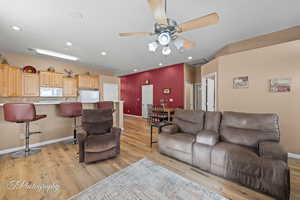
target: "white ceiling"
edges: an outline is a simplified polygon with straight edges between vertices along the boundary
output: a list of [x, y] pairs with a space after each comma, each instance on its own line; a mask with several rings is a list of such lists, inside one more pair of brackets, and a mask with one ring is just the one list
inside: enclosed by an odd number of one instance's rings
[[[158, 53], [154, 54], [147, 51], [147, 44], [155, 39], [151, 37], [138, 37], [120, 38], [117, 33], [124, 32], [153, 31], [154, 21], [146, 0], [108, 0], [104, 1], [94, 0], [1, 0], [0, 5], [0, 50], [20, 53], [31, 54], [27, 48], [38, 48], [51, 50], [79, 57], [79, 64], [95, 66], [99, 68], [112, 70], [117, 74], [125, 74], [132, 73], [135, 68], [141, 71], [152, 68], [158, 67], [158, 63], [162, 62], [164, 66], [177, 63], [188, 62], [187, 56], [192, 56], [194, 61], [210, 56], [220, 48], [227, 44], [259, 35], [295, 26], [300, 24], [300, 0], [168, 0], [167, 13], [168, 17], [174, 19], [180, 23], [196, 17], [203, 16], [216, 11], [220, 16], [220, 24], [181, 34], [192, 40], [197, 42], [197, 47], [179, 54], [175, 49], [170, 56], [165, 57]], [[23, 30], [18, 32], [11, 29], [12, 25], [20, 26]], [[68, 49], [64, 44], [70, 40], [74, 45]], [[102, 51], [108, 52], [107, 56], [101, 56]]]

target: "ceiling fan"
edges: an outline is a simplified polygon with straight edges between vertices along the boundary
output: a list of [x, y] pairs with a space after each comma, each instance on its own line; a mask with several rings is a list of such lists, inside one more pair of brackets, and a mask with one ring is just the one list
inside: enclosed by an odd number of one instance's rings
[[219, 21], [219, 17], [217, 13], [213, 13], [206, 16], [197, 18], [186, 22], [181, 24], [179, 24], [174, 20], [167, 18], [166, 14], [167, 0], [147, 0], [150, 7], [153, 13], [156, 22], [154, 26], [154, 33], [148, 32], [123, 33], [119, 33], [119, 36], [123, 37], [134, 36], [155, 36], [157, 37], [156, 41], [148, 44], [148, 48], [150, 52], [155, 52], [159, 46], [162, 46], [162, 55], [170, 55], [171, 51], [170, 44], [173, 43], [178, 50], [183, 51], [183, 49], [186, 49], [195, 47], [195, 42], [189, 40], [178, 34], [180, 33], [189, 31], [208, 26], [213, 24], [217, 24]]

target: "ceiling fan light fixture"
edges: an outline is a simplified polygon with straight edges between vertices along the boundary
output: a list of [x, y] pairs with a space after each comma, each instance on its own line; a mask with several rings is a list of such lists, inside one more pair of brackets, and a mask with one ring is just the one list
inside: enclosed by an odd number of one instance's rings
[[169, 46], [165, 46], [164, 48], [163, 46], [162, 53], [163, 55], [167, 56], [171, 54], [171, 48]]
[[177, 49], [177, 50], [181, 50], [182, 49], [184, 45], [184, 41], [182, 40], [178, 40], [178, 39], [174, 41], [174, 44]]
[[158, 38], [158, 42], [163, 46], [164, 46], [168, 45], [171, 41], [171, 37], [169, 33], [165, 32], [164, 32], [160, 34], [159, 34]]
[[157, 42], [151, 42], [153, 43], [149, 43], [148, 46], [148, 50], [151, 52], [155, 52], [158, 47], [158, 46]]

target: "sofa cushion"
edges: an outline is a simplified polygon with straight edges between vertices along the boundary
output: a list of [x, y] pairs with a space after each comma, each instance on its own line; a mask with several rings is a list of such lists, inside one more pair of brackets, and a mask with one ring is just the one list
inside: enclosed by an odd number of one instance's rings
[[258, 177], [262, 174], [260, 174], [261, 161], [258, 155], [250, 148], [244, 147], [239, 145], [221, 142], [216, 145], [213, 148], [211, 156], [211, 161], [213, 173], [220, 175], [226, 178], [234, 177], [238, 174], [246, 174], [250, 176]]
[[179, 131], [179, 127], [175, 124], [172, 124], [165, 126], [161, 128], [161, 132], [169, 133], [170, 134], [177, 133]]
[[203, 129], [204, 119], [204, 112], [202, 111], [197, 111], [185, 110], [177, 109], [175, 112], [174, 118], [173, 122], [179, 127], [181, 133], [182, 132], [194, 134], [197, 134], [199, 131]]
[[252, 149], [247, 147], [243, 147], [238, 145], [222, 142], [214, 146], [211, 155], [211, 172], [215, 174], [236, 182], [251, 188], [257, 191], [260, 191], [275, 197], [278, 199], [288, 199], [289, 193], [289, 170], [287, 165], [284, 161], [265, 158], [259, 157]]
[[82, 115], [82, 126], [84, 130], [90, 134], [104, 134], [111, 131], [110, 130], [110, 129], [113, 125], [113, 119], [112, 110], [100, 110], [86, 109], [88, 110], [83, 110]]
[[116, 140], [114, 135], [110, 134], [106, 134], [104, 135], [92, 135], [88, 137], [87, 138], [85, 144], [85, 152], [100, 152], [107, 151], [111, 149], [116, 147]]
[[277, 142], [273, 142], [268, 141], [264, 142], [259, 143], [259, 156], [263, 157], [264, 158], [268, 158], [276, 160], [281, 160], [287, 163], [288, 157], [287, 152], [285, 152], [281, 145]]
[[210, 145], [208, 146], [213, 146], [219, 141], [219, 137], [218, 133], [214, 132], [215, 131], [204, 130], [202, 131], [201, 131], [197, 134], [196, 138], [196, 142], [201, 144]]
[[223, 127], [221, 133], [221, 140], [223, 141], [246, 146], [254, 148], [258, 148], [258, 144], [262, 141], [274, 140], [274, 136], [273, 132], [262, 132], [257, 130], [245, 129], [229, 127]]
[[165, 133], [161, 133], [159, 136], [159, 140], [160, 144], [161, 144], [167, 148], [182, 152], [191, 154], [192, 152], [192, 144], [193, 144], [195, 140], [195, 136], [191, 135], [192, 134], [181, 133], [169, 134]]
[[210, 171], [211, 165], [211, 152], [213, 148], [213, 146], [211, 146], [203, 144], [198, 143], [194, 143], [193, 146], [192, 164], [197, 167], [201, 169], [206, 171]]
[[253, 147], [257, 148], [259, 143], [260, 142], [268, 140], [269, 141], [279, 141], [279, 133], [278, 116], [275, 114], [255, 114], [232, 112], [224, 112], [222, 119], [221, 129], [220, 133], [222, 141]]
[[220, 125], [221, 121], [221, 113], [219, 112], [211, 112], [207, 111], [206, 113], [205, 111], [205, 118], [204, 129], [207, 130], [218, 132], [219, 132]]

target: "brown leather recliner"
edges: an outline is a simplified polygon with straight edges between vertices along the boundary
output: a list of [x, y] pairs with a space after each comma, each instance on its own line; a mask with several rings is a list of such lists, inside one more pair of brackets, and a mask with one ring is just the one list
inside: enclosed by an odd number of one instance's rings
[[[289, 169], [287, 163], [287, 154], [279, 145], [280, 134], [279, 133], [278, 116], [274, 114], [251, 114], [231, 112], [226, 112], [222, 115], [218, 112], [189, 111], [179, 110], [175, 114], [175, 120], [173, 125], [163, 127], [159, 139], [159, 151], [173, 157], [193, 165], [199, 168], [243, 185], [253, 189], [283, 200], [289, 199], [290, 189], [290, 184]], [[199, 128], [204, 127], [198, 131], [195, 127]], [[219, 128], [221, 121], [221, 130]], [[194, 116], [198, 116], [197, 120]]]
[[117, 156], [120, 152], [120, 141], [121, 129], [119, 128], [113, 127], [113, 118], [111, 109], [107, 109], [105, 110], [83, 110], [82, 115], [82, 129], [78, 131], [77, 135], [78, 139], [79, 149], [79, 161], [82, 162], [88, 163], [106, 159], [111, 158]]

